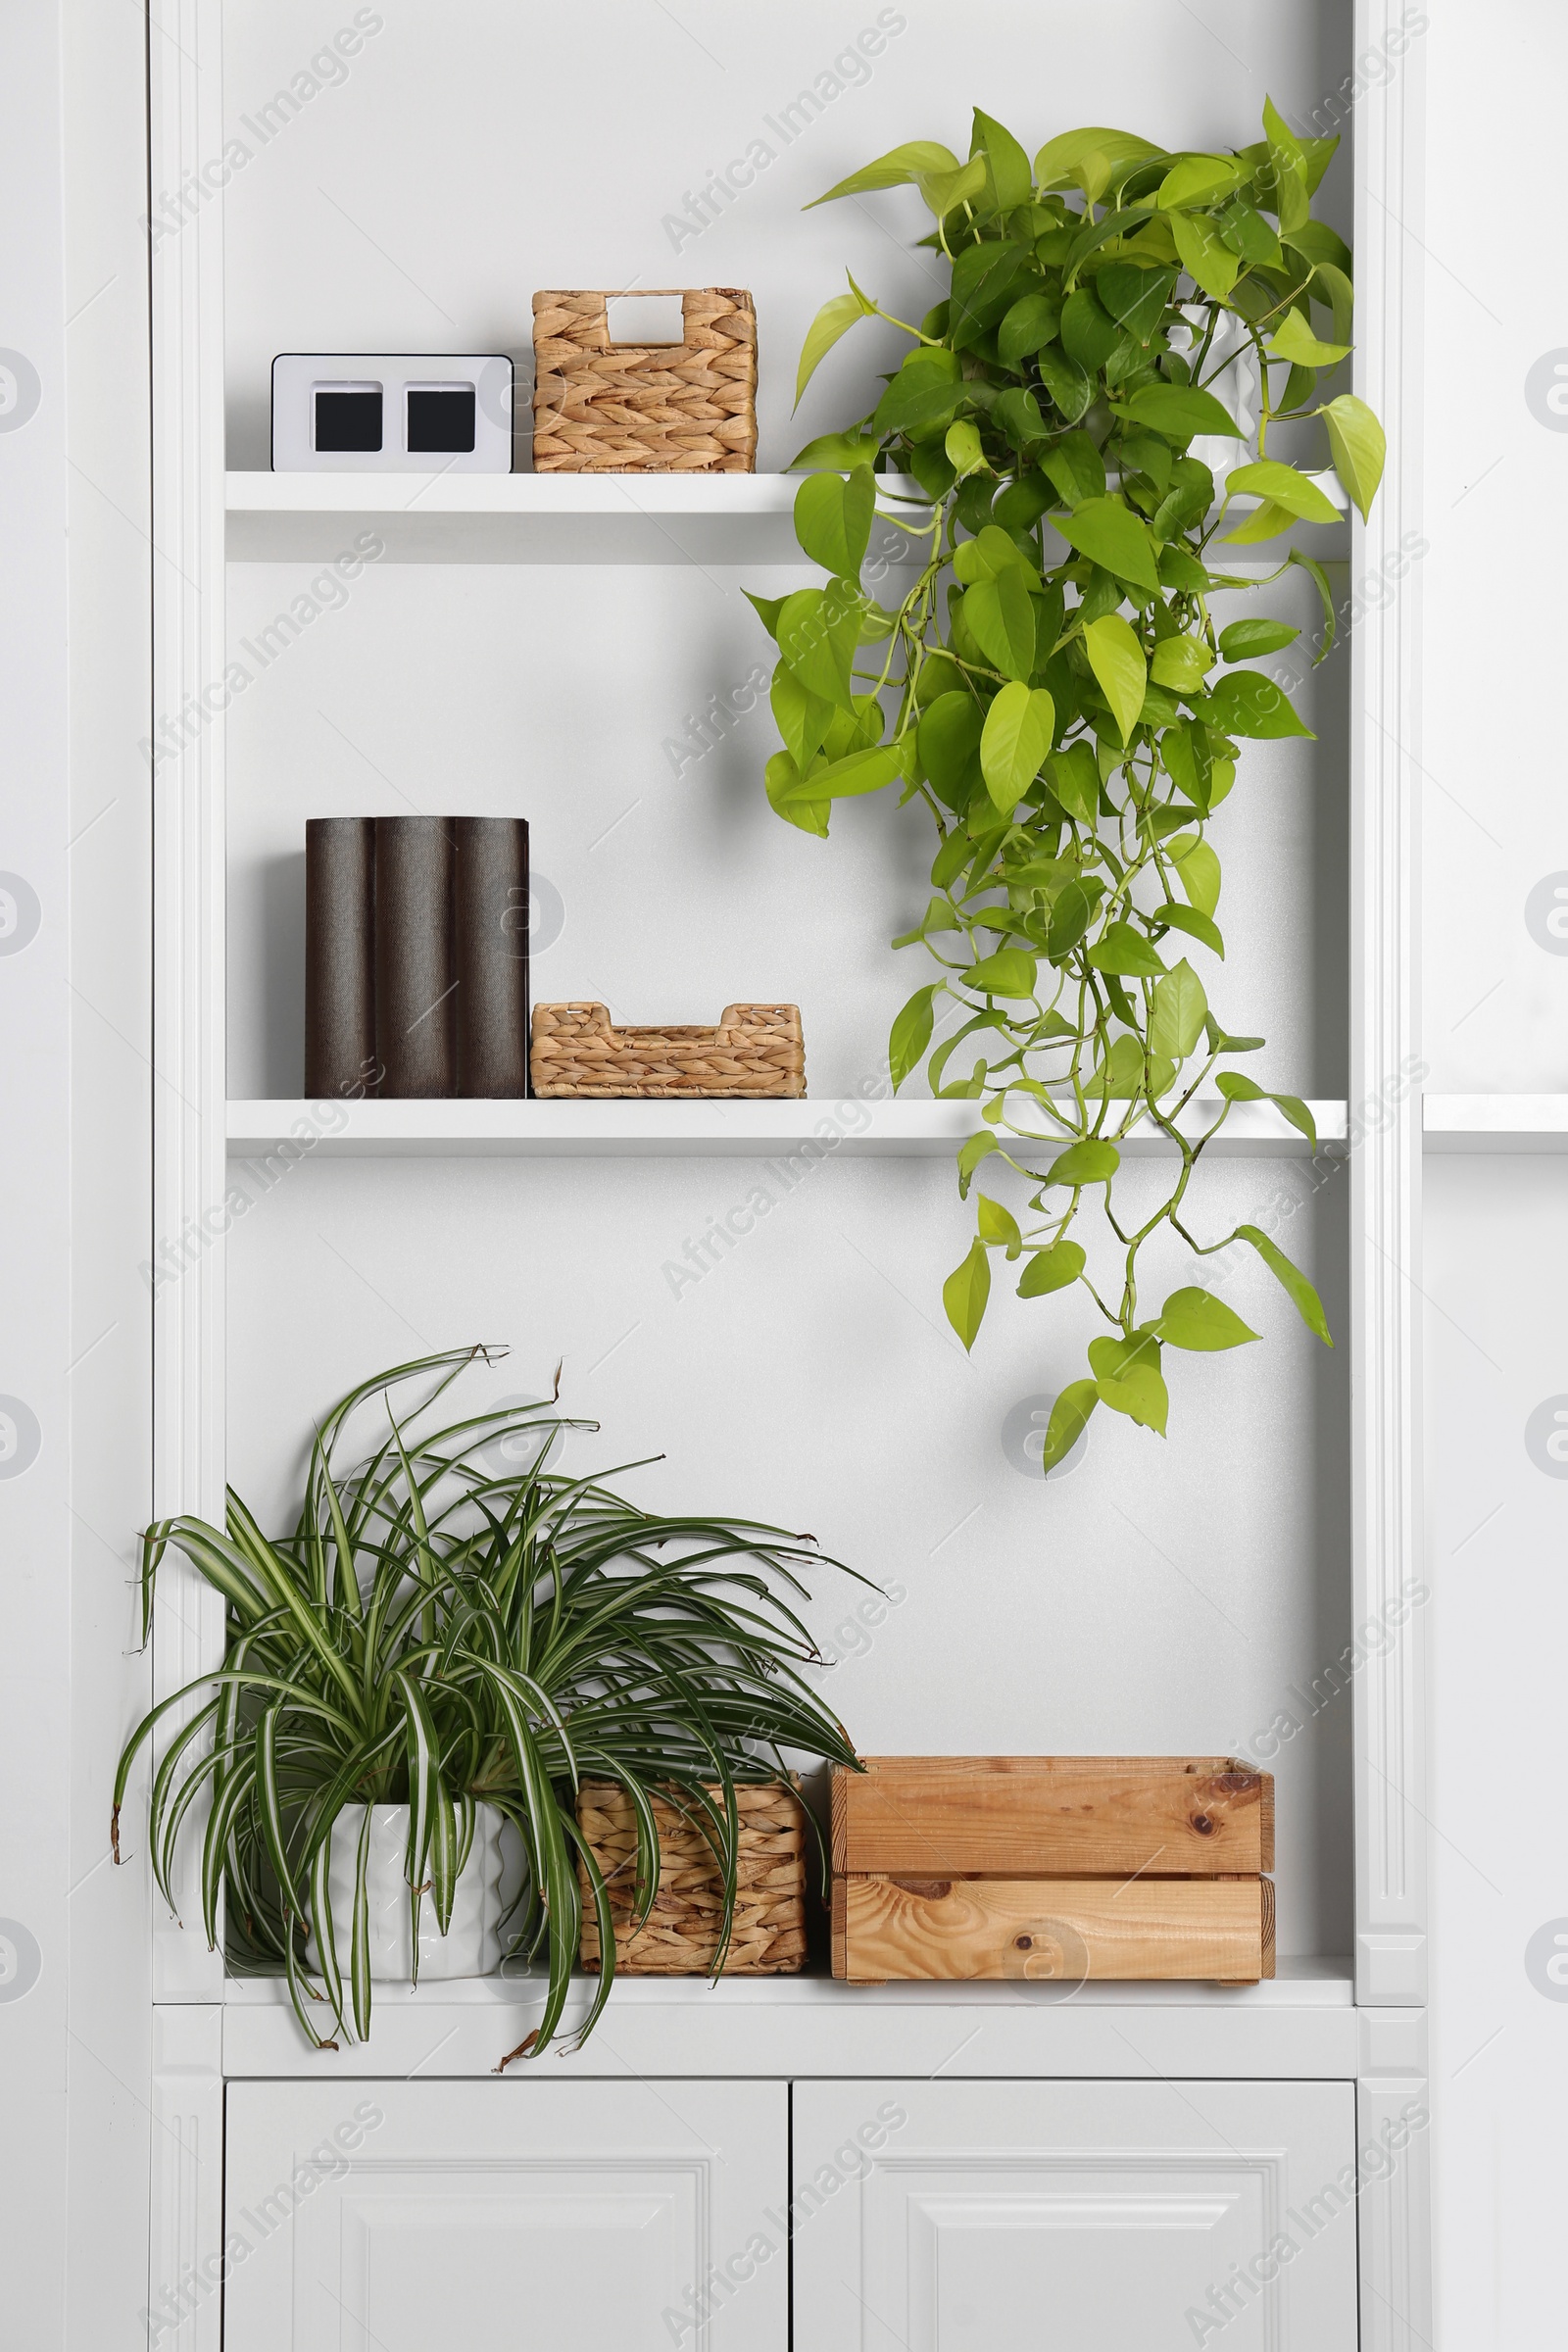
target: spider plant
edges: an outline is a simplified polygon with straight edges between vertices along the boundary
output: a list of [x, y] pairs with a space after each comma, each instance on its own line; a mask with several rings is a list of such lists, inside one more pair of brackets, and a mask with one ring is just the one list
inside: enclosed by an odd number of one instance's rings
[[[133, 1759], [164, 1718], [192, 1709], [169, 1736], [153, 1775], [147, 1818], [155, 1881], [168, 1901], [182, 1832], [201, 1820], [201, 1900], [209, 1944], [216, 1946], [224, 1888], [231, 1963], [283, 1970], [300, 2026], [318, 2048], [370, 2032], [367, 1873], [371, 1803], [410, 1806], [406, 1869], [415, 1934], [426, 1890], [444, 1936], [482, 1802], [496, 1807], [520, 1833], [527, 1876], [512, 1919], [512, 1955], [545, 1960], [548, 1984], [534, 2053], [547, 2047], [563, 2014], [579, 1940], [585, 1881], [605, 1957], [579, 2043], [597, 2021], [613, 1982], [614, 1936], [604, 1879], [574, 1816], [578, 1779], [592, 1773], [626, 1788], [638, 1822], [636, 1925], [646, 1919], [659, 1886], [660, 1840], [650, 1793], [657, 1788], [703, 1824], [724, 1875], [725, 1903], [715, 1975], [728, 1945], [736, 1893], [737, 1784], [775, 1778], [788, 1749], [853, 1766], [854, 1747], [800, 1673], [820, 1653], [779, 1587], [804, 1596], [799, 1568], [822, 1562], [811, 1539], [750, 1520], [649, 1514], [594, 1479], [564, 1477], [549, 1467], [563, 1431], [599, 1426], [562, 1418], [553, 1397], [426, 1429], [430, 1408], [466, 1364], [506, 1352], [474, 1347], [404, 1363], [356, 1387], [316, 1431], [294, 1533], [271, 1541], [232, 1490], [223, 1530], [188, 1514], [154, 1523], [142, 1539], [142, 1640], [148, 1638], [158, 1569], [172, 1543], [228, 1603], [225, 1662], [156, 1705], [125, 1741], [114, 1789], [113, 1848]], [[351, 1921], [333, 1921], [328, 1888], [333, 1827], [348, 1808], [365, 1806]], [[358, 1466], [340, 1473], [333, 1460], [351, 1415], [381, 1403], [387, 1432]], [[396, 1405], [411, 1383], [424, 1391], [410, 1411]], [[313, 1926], [320, 1985], [306, 1960]]]

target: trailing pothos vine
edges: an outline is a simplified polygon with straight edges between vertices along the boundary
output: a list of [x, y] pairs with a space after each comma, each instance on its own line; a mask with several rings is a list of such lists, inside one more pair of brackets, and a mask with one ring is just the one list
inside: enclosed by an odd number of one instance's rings
[[[1226, 1031], [1183, 947], [1190, 940], [1222, 958], [1221, 872], [1208, 822], [1234, 782], [1239, 739], [1309, 734], [1277, 682], [1251, 665], [1300, 633], [1277, 618], [1214, 623], [1212, 595], [1267, 584], [1212, 567], [1209, 555], [1337, 516], [1318, 479], [1268, 452], [1269, 432], [1287, 419], [1321, 418], [1340, 480], [1364, 515], [1382, 473], [1384, 437], [1372, 411], [1350, 394], [1320, 401], [1318, 379], [1348, 356], [1352, 302], [1348, 249], [1310, 207], [1337, 141], [1298, 139], [1269, 104], [1261, 142], [1230, 154], [1178, 152], [1102, 127], [1060, 135], [1030, 161], [1012, 134], [977, 110], [969, 161], [923, 140], [898, 148], [829, 191], [834, 198], [914, 182], [936, 220], [929, 245], [951, 262], [951, 294], [917, 327], [892, 318], [854, 282], [816, 317], [802, 354], [798, 393], [837, 339], [861, 318], [883, 318], [911, 339], [872, 415], [802, 452], [796, 534], [829, 584], [753, 602], [779, 647], [770, 702], [785, 746], [767, 761], [766, 794], [781, 817], [825, 836], [833, 802], [897, 784], [927, 808], [938, 833], [927, 909], [896, 947], [923, 944], [941, 969], [898, 1014], [889, 1048], [895, 1086], [926, 1062], [933, 1094], [976, 1100], [981, 1123], [957, 1155], [962, 1196], [989, 1157], [1029, 1179], [1025, 1213], [980, 1192], [975, 1241], [943, 1289], [948, 1317], [968, 1348], [987, 1308], [994, 1252], [1020, 1262], [1021, 1298], [1086, 1289], [1108, 1327], [1051, 1413], [1043, 1468], [1062, 1459], [1101, 1403], [1164, 1434], [1163, 1348], [1225, 1349], [1257, 1337], [1213, 1292], [1189, 1284], [1152, 1306], [1139, 1286], [1145, 1245], [1168, 1229], [1203, 1259], [1239, 1240], [1259, 1253], [1316, 1336], [1332, 1345], [1320, 1298], [1302, 1272], [1253, 1224], [1206, 1241], [1188, 1226], [1190, 1179], [1234, 1103], [1268, 1100], [1316, 1146], [1308, 1107], [1229, 1066], [1265, 1041]], [[1136, 1127], [1157, 1129], [1176, 1153], [1173, 1182], [1152, 1214], [1124, 1214], [1120, 1145]], [[879, 490], [919, 567], [901, 603], [884, 608], [861, 583]], [[1246, 369], [1256, 383], [1256, 454], [1215, 475], [1191, 445], [1248, 441]], [[1102, 1280], [1074, 1231], [1089, 1204], [1100, 1206], [1115, 1244], [1115, 1278]], [[1323, 659], [1334, 637], [1334, 607], [1322, 566], [1295, 549], [1266, 579], [1304, 566], [1324, 604]]]

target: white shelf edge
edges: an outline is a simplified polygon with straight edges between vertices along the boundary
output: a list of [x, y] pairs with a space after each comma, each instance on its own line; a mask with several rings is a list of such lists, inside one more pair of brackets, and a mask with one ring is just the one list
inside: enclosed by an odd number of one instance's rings
[[[421, 515], [747, 515], [791, 514], [804, 474], [573, 474], [343, 471], [229, 471], [225, 476], [226, 509], [232, 516], [377, 513], [416, 519]], [[1343, 514], [1348, 513], [1348, 499], [1333, 469], [1307, 474]], [[917, 486], [901, 476], [885, 476], [878, 485], [906, 497], [918, 495]], [[1255, 510], [1261, 500], [1239, 493], [1232, 505], [1238, 514]]]
[[[586, 2005], [587, 1987], [572, 1987], [560, 2045], [543, 2060], [544, 2077], [736, 2078], [1181, 2078], [1347, 2080], [1358, 2073], [1359, 2023], [1344, 1963], [1337, 1981], [1285, 1981], [1239, 1988], [1187, 1984], [1061, 1986], [959, 1984], [853, 1988], [821, 1981], [797, 1982], [790, 1996], [774, 1983], [742, 1999], [737, 1985], [696, 1984], [675, 1997], [624, 1998], [646, 1987], [617, 1983], [605, 2015], [580, 2054], [564, 2047]], [[222, 2072], [228, 2078], [372, 2076], [488, 2080], [539, 2021], [542, 1994], [523, 1985], [474, 1988], [483, 1998], [439, 1998], [459, 1986], [422, 1988], [413, 1997], [378, 1985], [370, 2041], [326, 2053], [308, 2053], [284, 1996], [268, 1986], [266, 2000], [225, 2001], [221, 2007]], [[530, 2070], [518, 2064], [507, 2079], [527, 2082]]]
[[[332, 471], [276, 473], [259, 470], [225, 474], [226, 555], [231, 562], [339, 561], [357, 551], [362, 562], [479, 564], [808, 563], [793, 531], [793, 506], [804, 475], [573, 474]], [[1332, 526], [1299, 525], [1269, 544], [1269, 551], [1211, 549], [1214, 565], [1244, 577], [1273, 571], [1285, 537], [1329, 563], [1343, 561], [1348, 551], [1344, 521]], [[877, 476], [885, 515], [907, 515], [909, 501], [926, 504], [917, 484], [904, 476]], [[1312, 474], [1343, 516], [1349, 505], [1335, 473]], [[912, 561], [918, 550], [890, 529], [885, 535], [900, 562]], [[349, 548], [347, 538], [371, 533], [383, 543], [375, 553]], [[1240, 494], [1233, 503], [1238, 517], [1256, 510], [1258, 498]]]
[[[982, 2011], [1026, 2006], [1033, 1997], [1039, 2007], [1065, 2006], [1060, 1985], [1045, 1984], [1032, 1995], [1026, 1981], [924, 1980], [855, 1986], [815, 1972], [766, 1978], [724, 1978], [714, 1984], [704, 1975], [662, 1978], [617, 1976], [606, 2017], [619, 2007], [687, 2009], [711, 2002], [718, 2011], [778, 2008], [835, 2013], [908, 2007], [973, 2007]], [[1072, 1994], [1072, 2005], [1087, 2007], [1164, 2007], [1192, 2005], [1250, 2008], [1293, 2007], [1343, 2008], [1353, 2006], [1353, 1961], [1348, 1955], [1280, 1957], [1275, 1978], [1249, 1984], [1220, 1984], [1204, 1980], [1088, 1981]], [[504, 2007], [542, 2002], [546, 1984], [543, 1971], [525, 1970], [515, 1974], [427, 1982], [419, 1985], [376, 1984], [374, 2005], [401, 2013], [449, 2007]], [[287, 1987], [281, 1976], [227, 1977], [222, 1997], [231, 2006], [290, 2009]], [[570, 1999], [584, 2002], [594, 1980], [578, 1973]]]
[[1494, 1094], [1463, 1095], [1426, 1094], [1422, 1106], [1423, 1148], [1427, 1154], [1496, 1153], [1547, 1154], [1568, 1152], [1568, 1092], [1531, 1095]]
[[[709, 1984], [704, 1980], [617, 1981], [601, 2023], [580, 2054], [549, 2054], [544, 2079], [583, 2076], [800, 2078], [867, 2076], [971, 2078], [1199, 2076], [1238, 2079], [1348, 2079], [1357, 2072], [1359, 2029], [1348, 1961], [1281, 1963], [1277, 1980], [1244, 1987], [1196, 1983], [1103, 1983], [1076, 1987], [1016, 1982], [916, 1984], [854, 1988], [820, 1977]], [[370, 2042], [332, 2053], [307, 2053], [280, 1984], [230, 1983], [222, 2006], [222, 2070], [229, 2077], [369, 2075], [493, 2080], [497, 2064], [538, 2023], [543, 1992], [537, 1982], [489, 1980], [407, 1987], [377, 1985]], [[583, 2018], [591, 1986], [579, 1981], [569, 1994], [563, 2040]], [[528, 2079], [520, 2064], [508, 2079]]]
[[[952, 1153], [980, 1124], [976, 1105], [968, 1102], [869, 1102], [822, 1098], [774, 1102], [404, 1100], [391, 1102], [231, 1101], [227, 1106], [227, 1147], [230, 1159], [376, 1156], [940, 1156]], [[1233, 1105], [1224, 1133], [1208, 1149], [1226, 1156], [1304, 1155], [1307, 1143], [1269, 1102]], [[1326, 1101], [1310, 1104], [1321, 1141], [1330, 1150], [1344, 1146], [1348, 1105]], [[1128, 1156], [1167, 1156], [1175, 1148], [1158, 1135], [1135, 1133], [1120, 1145]], [[1219, 1109], [1218, 1100], [1198, 1099], [1181, 1120], [1184, 1132], [1200, 1132]]]
[[414, 518], [427, 515], [740, 515], [791, 514], [802, 475], [592, 474], [231, 471], [224, 477], [229, 514], [385, 514]]

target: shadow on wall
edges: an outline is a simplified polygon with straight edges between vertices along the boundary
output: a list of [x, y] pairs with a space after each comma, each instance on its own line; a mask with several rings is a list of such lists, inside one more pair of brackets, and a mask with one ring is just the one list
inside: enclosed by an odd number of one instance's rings
[[305, 858], [303, 851], [265, 861], [261, 882], [261, 904], [266, 1094], [270, 1099], [295, 1099], [304, 1094], [305, 967]]

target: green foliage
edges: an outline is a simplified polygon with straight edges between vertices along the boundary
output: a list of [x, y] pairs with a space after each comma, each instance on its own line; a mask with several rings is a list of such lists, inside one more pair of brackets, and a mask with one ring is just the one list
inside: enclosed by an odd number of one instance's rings
[[[1163, 1434], [1168, 1403], [1160, 1348], [1225, 1349], [1255, 1335], [1201, 1287], [1178, 1289], [1152, 1322], [1139, 1306], [1139, 1253], [1151, 1236], [1172, 1230], [1200, 1256], [1245, 1240], [1324, 1342], [1329, 1330], [1311, 1284], [1256, 1227], [1203, 1245], [1183, 1222], [1189, 1180], [1233, 1102], [1268, 1099], [1316, 1146], [1307, 1108], [1224, 1065], [1264, 1041], [1226, 1032], [1181, 946], [1191, 940], [1223, 958], [1220, 859], [1208, 835], [1246, 741], [1309, 733], [1277, 681], [1254, 666], [1299, 632], [1266, 615], [1214, 628], [1211, 596], [1250, 584], [1209, 564], [1210, 551], [1335, 519], [1320, 485], [1267, 448], [1276, 418], [1317, 418], [1346, 492], [1364, 516], [1384, 467], [1379, 421], [1353, 394], [1317, 399], [1319, 376], [1342, 364], [1351, 343], [1351, 255], [1310, 206], [1336, 143], [1298, 139], [1268, 103], [1260, 140], [1228, 154], [1173, 152], [1112, 127], [1064, 132], [1030, 159], [1013, 134], [977, 110], [968, 161], [932, 141], [901, 146], [828, 192], [839, 197], [912, 182], [935, 218], [928, 243], [951, 267], [951, 292], [917, 328], [893, 318], [857, 286], [829, 302], [808, 335], [800, 381], [859, 317], [881, 317], [910, 339], [872, 414], [806, 449], [797, 532], [828, 584], [754, 604], [780, 649], [772, 699], [785, 748], [768, 762], [767, 794], [782, 817], [825, 836], [835, 800], [891, 784], [926, 808], [938, 835], [926, 913], [895, 945], [922, 947], [939, 970], [900, 1012], [889, 1046], [895, 1086], [925, 1064], [934, 1093], [976, 1101], [983, 1123], [958, 1153], [960, 1195], [996, 1153], [1024, 1180], [1028, 1215], [976, 1193], [976, 1238], [943, 1291], [953, 1328], [972, 1347], [990, 1299], [992, 1250], [1020, 1259], [1023, 1298], [1086, 1290], [1110, 1331], [1090, 1345], [1090, 1376], [1062, 1390], [1046, 1439], [1045, 1467], [1061, 1459], [1100, 1404]], [[894, 489], [883, 519], [907, 535], [920, 569], [895, 613], [877, 608], [863, 580], [877, 476], [912, 476], [927, 503]], [[1211, 359], [1220, 324], [1251, 345], [1263, 385], [1258, 445], [1213, 474], [1191, 444], [1243, 440], [1230, 407], [1228, 361]], [[1136, 1226], [1118, 1216], [1119, 1142], [1139, 1127], [1158, 1129], [1178, 1160], [1166, 1198]], [[1103, 1296], [1072, 1227], [1089, 1205], [1102, 1212], [1120, 1255], [1120, 1287]], [[1323, 600], [1326, 653], [1335, 613], [1322, 566], [1295, 548], [1275, 572], [1304, 566]], [[1181, 1115], [1200, 1093], [1220, 1107], [1199, 1133]]]
[[[736, 1890], [737, 1785], [779, 1775], [783, 1747], [853, 1765], [854, 1748], [798, 1671], [818, 1656], [809, 1633], [776, 1587], [806, 1593], [796, 1568], [821, 1561], [809, 1539], [751, 1521], [649, 1515], [596, 1481], [554, 1475], [547, 1464], [563, 1430], [598, 1427], [562, 1419], [549, 1400], [421, 1430], [427, 1411], [465, 1365], [498, 1351], [471, 1348], [403, 1365], [360, 1386], [328, 1413], [313, 1445], [302, 1508], [292, 1536], [270, 1541], [232, 1492], [224, 1531], [186, 1515], [147, 1529], [141, 1577], [145, 1640], [159, 1566], [172, 1542], [228, 1604], [225, 1665], [160, 1702], [125, 1742], [114, 1790], [113, 1852], [132, 1763], [162, 1718], [175, 1715], [148, 1802], [153, 1877], [172, 1909], [172, 1874], [181, 1831], [209, 1803], [201, 1839], [203, 1912], [212, 1943], [225, 1890], [229, 1964], [286, 1974], [297, 2020], [316, 2047], [370, 2032], [365, 1842], [352, 1917], [333, 1919], [326, 1893], [332, 1827], [348, 1808], [384, 1801], [410, 1805], [407, 1876], [416, 1934], [426, 1889], [444, 1935], [480, 1802], [496, 1807], [519, 1831], [529, 1873], [511, 1925], [514, 1955], [545, 1958], [548, 1983], [534, 2053], [547, 2047], [563, 2014], [580, 1939], [583, 1868], [601, 1931], [602, 1978], [578, 2042], [595, 2024], [613, 1982], [613, 1932], [604, 1881], [575, 1824], [574, 1789], [584, 1774], [619, 1782], [637, 1812], [639, 1925], [660, 1885], [659, 1838], [650, 1792], [662, 1789], [704, 1828], [725, 1878], [715, 1975], [729, 1943]], [[351, 1413], [382, 1408], [387, 1432], [368, 1458], [339, 1474], [332, 1455]], [[393, 1413], [392, 1394], [411, 1381], [428, 1390], [412, 1411]], [[310, 1982], [305, 1945], [311, 1925], [323, 1983]]]

